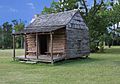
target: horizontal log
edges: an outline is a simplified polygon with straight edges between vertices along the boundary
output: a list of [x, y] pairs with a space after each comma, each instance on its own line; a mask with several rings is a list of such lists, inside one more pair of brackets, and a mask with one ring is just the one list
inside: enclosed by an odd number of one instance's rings
[[28, 50], [27, 53], [36, 53], [36, 51], [34, 50]]

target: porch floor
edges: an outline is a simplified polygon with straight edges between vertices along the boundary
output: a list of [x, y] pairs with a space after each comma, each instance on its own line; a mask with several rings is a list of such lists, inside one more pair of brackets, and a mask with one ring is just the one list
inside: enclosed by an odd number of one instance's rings
[[[37, 56], [26, 56], [26, 59], [25, 56], [16, 56], [15, 59], [17, 60], [24, 61], [28, 61], [41, 62], [51, 62], [51, 57], [46, 55], [39, 55], [37, 60]], [[53, 61], [55, 62], [65, 59], [65, 57], [61, 56], [53, 56]]]

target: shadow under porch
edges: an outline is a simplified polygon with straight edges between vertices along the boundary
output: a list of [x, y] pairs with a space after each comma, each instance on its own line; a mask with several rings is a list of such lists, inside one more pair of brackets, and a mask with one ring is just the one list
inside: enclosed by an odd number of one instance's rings
[[46, 62], [51, 63], [52, 61], [55, 62], [60, 61], [65, 59], [65, 57], [63, 56], [59, 56], [53, 55], [53, 60], [51, 60], [51, 57], [47, 55], [39, 55], [38, 58], [35, 56], [26, 56], [26, 59], [25, 56], [16, 56], [15, 59], [19, 61], [28, 61], [37, 62], [35, 63], [40, 62]]

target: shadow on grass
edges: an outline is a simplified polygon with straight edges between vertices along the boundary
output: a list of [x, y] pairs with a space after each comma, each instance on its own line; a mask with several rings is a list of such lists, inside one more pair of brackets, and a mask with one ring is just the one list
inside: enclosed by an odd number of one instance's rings
[[108, 49], [104, 50], [106, 51], [106, 54], [120, 54], [120, 48], [113, 48], [112, 49]]
[[108, 48], [103, 51], [105, 52], [98, 52], [94, 54], [120, 54], [120, 48]]
[[[68, 65], [81, 64], [89, 63], [93, 62], [97, 62], [105, 60], [110, 60], [106, 57], [107, 58], [102, 57], [98, 57], [94, 58], [90, 57], [86, 59], [84, 58], [77, 58], [66, 60], [61, 61], [54, 63], [54, 67], [55, 66], [64, 65], [62, 66], [66, 65], [64, 66]], [[115, 55], [113, 54], [117, 55], [115, 54], [119, 55], [118, 54], [120, 55], [120, 48], [109, 48], [104, 50], [106, 51], [103, 53], [95, 53], [96, 55], [99, 54], [106, 56], [103, 54], [110, 54]], [[41, 62], [37, 64], [33, 64], [35, 65], [40, 66], [51, 66], [52, 65], [53, 66], [51, 63], [45, 63]], [[116, 62], [114, 63], [119, 64], [120, 62]], [[18, 64], [23, 64], [22, 63], [20, 63], [18, 61]], [[26, 64], [27, 65], [34, 65], [32, 64]], [[23, 63], [24, 65], [26, 63]], [[111, 57], [111, 59], [112, 59], [112, 58]], [[13, 63], [14, 63], [14, 62], [13, 61]]]
[[97, 61], [101, 61], [105, 59], [101, 59], [93, 58], [87, 57], [89, 58], [77, 58], [65, 60], [60, 61], [56, 62], [52, 65], [51, 63], [42, 62], [36, 63], [38, 64], [33, 64], [21, 63], [18, 61], [11, 61], [9, 62], [13, 64], [17, 64], [20, 65], [18, 64], [22, 65], [20, 64], [28, 65], [41, 66], [46, 66], [50, 67], [53, 66], [57, 66], [62, 65], [62, 66], [66, 65], [64, 66], [68, 65], [81, 64], [89, 63]]

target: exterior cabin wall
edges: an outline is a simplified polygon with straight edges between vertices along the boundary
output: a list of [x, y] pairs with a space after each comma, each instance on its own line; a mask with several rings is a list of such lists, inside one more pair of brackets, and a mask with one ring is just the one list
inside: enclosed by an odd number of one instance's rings
[[[53, 53], [56, 52], [65, 52], [65, 44], [66, 40], [64, 39], [66, 39], [65, 34], [65, 28], [61, 29], [60, 29], [54, 32], [53, 37]], [[49, 41], [49, 53], [51, 48], [50, 47], [51, 47], [50, 43], [50, 39]]]
[[[66, 39], [65, 34], [65, 28], [57, 30], [56, 30], [53, 35], [53, 53], [57, 53], [58, 51], [58, 53], [63, 52], [65, 52], [65, 45], [66, 41], [65, 37]], [[30, 56], [35, 56], [36, 48], [36, 35], [31, 34], [27, 34], [29, 35], [26, 35], [27, 41], [27, 46], [26, 44], [27, 48], [28, 54]], [[51, 50], [50, 51], [51, 47], [50, 40], [50, 35], [47, 35], [47, 45], [48, 47], [47, 51], [50, 52]], [[41, 51], [39, 51], [38, 50], [39, 55]], [[40, 50], [40, 46], [39, 49]]]
[[79, 12], [75, 14], [72, 19], [68, 24], [66, 28], [67, 40], [67, 45], [66, 52], [67, 58], [73, 58], [83, 56], [89, 54], [90, 50], [89, 52], [90, 48], [89, 50], [89, 37], [88, 28], [81, 17], [81, 15], [79, 13]]
[[29, 50], [28, 55], [30, 55], [34, 56], [36, 54], [31, 52], [36, 51], [36, 36], [31, 34], [27, 34], [29, 35], [26, 35], [27, 43], [26, 47], [27, 45], [27, 50], [28, 52]]

